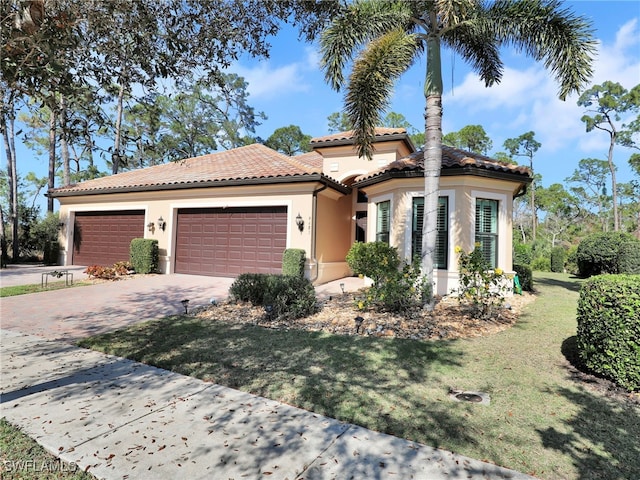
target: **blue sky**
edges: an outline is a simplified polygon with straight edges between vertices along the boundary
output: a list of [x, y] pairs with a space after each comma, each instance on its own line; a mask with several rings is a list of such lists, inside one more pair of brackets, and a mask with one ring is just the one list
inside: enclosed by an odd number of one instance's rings
[[[580, 118], [586, 112], [575, 104], [579, 96], [575, 95], [563, 102], [557, 99], [558, 86], [543, 66], [514, 51], [503, 51], [503, 59], [506, 67], [501, 84], [490, 88], [484, 86], [459, 57], [446, 50], [443, 54], [443, 79], [445, 84], [443, 127], [444, 133], [456, 131], [467, 125], [481, 124], [493, 142], [493, 149], [489, 154], [503, 150], [503, 141], [533, 130], [542, 146], [534, 158], [534, 169], [543, 176], [542, 184], [562, 183], [576, 169], [580, 159], [588, 157], [606, 159], [609, 137], [603, 132], [586, 133]], [[249, 103], [258, 111], [263, 111], [268, 117], [255, 133], [265, 139], [277, 128], [294, 124], [313, 137], [328, 134], [327, 116], [342, 109], [343, 94], [334, 92], [325, 84], [323, 74], [319, 67], [318, 46], [299, 41], [295, 31], [286, 28], [273, 40], [270, 58], [265, 61], [242, 57], [229, 71], [242, 75], [249, 84]], [[618, 82], [628, 89], [640, 83], [640, 1], [583, 1], [564, 2], [575, 12], [592, 20], [599, 43], [592, 86], [608, 80]], [[401, 78], [396, 86], [390, 110], [403, 114], [414, 127], [420, 130], [424, 128], [423, 114], [425, 101], [422, 93], [425, 64], [424, 58]], [[33, 153], [18, 145], [18, 171], [22, 176], [33, 170], [40, 176], [46, 176], [47, 161], [45, 157], [35, 158]], [[617, 146], [614, 155], [618, 170], [618, 182], [627, 182], [633, 177], [626, 163], [632, 151]], [[6, 166], [5, 154], [2, 150], [2, 167]]]
[[[445, 88], [443, 103], [443, 132], [448, 133], [473, 124], [482, 125], [493, 142], [492, 154], [503, 149], [503, 141], [533, 130], [542, 146], [534, 159], [534, 169], [543, 176], [542, 184], [562, 183], [577, 167], [579, 159], [588, 157], [606, 159], [609, 137], [603, 132], [586, 133], [580, 118], [586, 112], [576, 104], [579, 95], [572, 96], [563, 102], [557, 99], [558, 86], [543, 66], [514, 51], [505, 51], [503, 58], [506, 67], [502, 84], [489, 88], [484, 86], [459, 57], [446, 50], [443, 54], [443, 77]], [[327, 116], [342, 109], [343, 94], [332, 91], [324, 82], [323, 75], [318, 66], [318, 46], [298, 42], [294, 31], [281, 33], [272, 43], [271, 58], [262, 61], [243, 59], [231, 68], [249, 82], [250, 103], [269, 117], [256, 132], [265, 139], [277, 128], [292, 124], [300, 126], [303, 132], [315, 136], [327, 134]], [[564, 5], [592, 20], [600, 43], [591, 85], [599, 84], [607, 80], [618, 82], [628, 89], [640, 83], [640, 1], [602, 1], [567, 1]], [[391, 110], [403, 114], [413, 126], [420, 130], [424, 128], [424, 110], [423, 81], [426, 65], [423, 59], [396, 84]], [[619, 170], [619, 182], [632, 179], [627, 163], [631, 151], [617, 146], [614, 154]]]

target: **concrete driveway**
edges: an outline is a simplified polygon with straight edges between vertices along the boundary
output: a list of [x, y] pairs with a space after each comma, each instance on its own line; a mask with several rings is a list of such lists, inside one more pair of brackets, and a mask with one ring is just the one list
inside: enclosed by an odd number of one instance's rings
[[[183, 313], [184, 309], [181, 300], [189, 299], [189, 308], [209, 304], [213, 297], [218, 301], [226, 299], [233, 279], [229, 278], [175, 274], [159, 275], [132, 276], [122, 280], [9, 297], [0, 299], [0, 328], [56, 340], [72, 342], [85, 337], [114, 330], [143, 321]], [[43, 272], [63, 269], [73, 273], [74, 283], [86, 278], [85, 267], [48, 267], [24, 265], [13, 266], [0, 270], [0, 286], [40, 284]], [[316, 287], [319, 298], [341, 292], [340, 284], [344, 284], [345, 291], [354, 291], [364, 287], [364, 281], [354, 276]]]

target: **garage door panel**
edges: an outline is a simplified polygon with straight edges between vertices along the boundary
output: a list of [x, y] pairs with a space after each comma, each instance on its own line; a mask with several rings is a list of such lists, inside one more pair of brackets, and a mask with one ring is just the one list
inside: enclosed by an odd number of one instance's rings
[[75, 216], [72, 264], [77, 265], [111, 265], [116, 262], [129, 260], [130, 243], [133, 238], [139, 238], [144, 236], [144, 210], [134, 211], [84, 212], [77, 212]]
[[[203, 209], [182, 209], [178, 212], [175, 272], [204, 275], [233, 276], [248, 272], [261, 273], [281, 273], [282, 253], [286, 247], [287, 217], [286, 207], [251, 207], [247, 208]], [[204, 249], [213, 251], [214, 264], [202, 261], [209, 256]], [[192, 241], [194, 237], [200, 238], [200, 243], [196, 244]], [[200, 228], [194, 228], [198, 223]]]

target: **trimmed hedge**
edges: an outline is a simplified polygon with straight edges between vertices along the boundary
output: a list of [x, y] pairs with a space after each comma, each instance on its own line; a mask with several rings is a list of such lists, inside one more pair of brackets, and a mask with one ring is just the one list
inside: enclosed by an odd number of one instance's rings
[[636, 241], [623, 242], [620, 246], [618, 264], [620, 273], [629, 274], [640, 274], [640, 242]]
[[351, 247], [346, 257], [347, 264], [354, 274], [361, 275], [371, 278], [375, 285], [379, 285], [384, 278], [391, 272], [395, 272], [400, 269], [401, 263], [397, 249], [383, 242], [356, 242]]
[[154, 239], [135, 238], [131, 240], [130, 249], [130, 262], [136, 273], [141, 274], [153, 273], [157, 272], [159, 259], [158, 246], [158, 241]]
[[566, 250], [562, 247], [554, 247], [551, 252], [550, 263], [550, 267], [552, 272], [561, 273], [564, 271], [564, 266], [566, 258]]
[[634, 253], [634, 246], [628, 246], [629, 243], [633, 243], [640, 244], [640, 241], [636, 239], [631, 235], [623, 232], [605, 232], [588, 236], [580, 243], [576, 252], [576, 260], [580, 276], [587, 277], [602, 274], [609, 274], [628, 273], [627, 269], [632, 267], [628, 265], [625, 255]]
[[270, 305], [272, 309], [269, 315], [271, 319], [284, 318], [296, 319], [311, 315], [317, 312], [318, 308], [315, 289], [310, 281], [302, 276], [246, 273], [237, 277], [230, 288], [230, 296], [237, 301], [249, 302], [255, 306], [266, 306]]
[[300, 277], [304, 277], [305, 269], [306, 253], [304, 249], [295, 249], [291, 248], [285, 250], [283, 254], [282, 269], [283, 275], [288, 275]]
[[517, 273], [518, 277], [522, 290], [524, 291], [533, 292], [533, 276], [531, 267], [526, 265], [522, 265], [514, 264], [512, 269]]
[[45, 241], [44, 247], [43, 258], [43, 263], [46, 265], [58, 265], [59, 256], [60, 250], [60, 246], [59, 241], [55, 240], [53, 241]]
[[584, 283], [580, 291], [577, 315], [578, 324], [577, 335], [578, 351], [587, 368], [612, 380], [629, 391], [640, 390], [640, 275], [605, 275], [595, 277]]

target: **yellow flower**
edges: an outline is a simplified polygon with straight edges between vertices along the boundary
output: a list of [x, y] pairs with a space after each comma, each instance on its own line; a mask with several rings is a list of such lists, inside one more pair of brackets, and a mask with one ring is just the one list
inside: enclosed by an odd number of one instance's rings
[[363, 309], [364, 307], [364, 303], [361, 301], [358, 302], [358, 307], [359, 309]]
[[458, 254], [462, 252], [462, 248], [459, 246], [455, 246], [454, 250], [456, 254]]
[[363, 280], [364, 276], [363, 274], [359, 274], [358, 276], [361, 280], [362, 278]]
[[494, 271], [496, 275], [501, 275], [503, 274], [503, 270], [500, 268], [496, 268]]
[[475, 242], [475, 247], [479, 248], [481, 245], [481, 243], [479, 242]]

